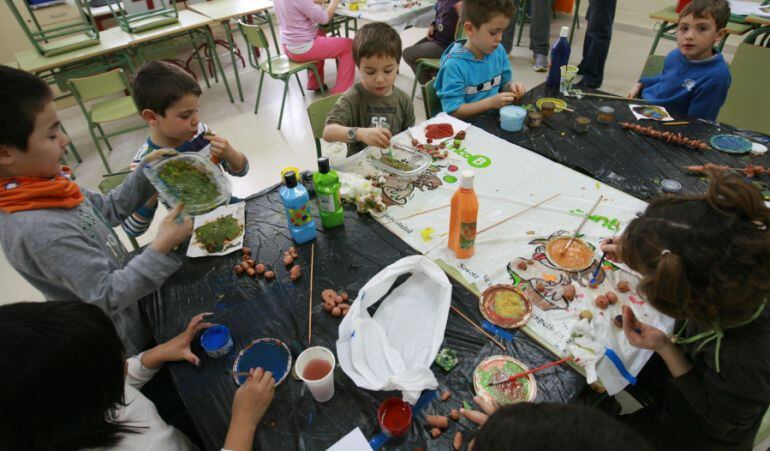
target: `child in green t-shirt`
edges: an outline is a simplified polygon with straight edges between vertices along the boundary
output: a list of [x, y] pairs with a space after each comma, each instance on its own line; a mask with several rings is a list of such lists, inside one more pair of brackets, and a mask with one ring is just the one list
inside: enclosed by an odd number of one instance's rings
[[327, 117], [323, 139], [330, 142], [348, 142], [348, 155], [358, 152], [367, 146], [386, 148], [390, 145], [390, 137], [405, 130], [414, 125], [415, 121], [413, 105], [409, 96], [394, 86], [401, 56], [402, 46], [400, 37], [394, 29], [385, 23], [371, 23], [362, 27], [356, 34], [353, 45], [353, 53], [354, 59], [361, 73], [361, 81], [353, 86], [340, 97], [331, 113]]

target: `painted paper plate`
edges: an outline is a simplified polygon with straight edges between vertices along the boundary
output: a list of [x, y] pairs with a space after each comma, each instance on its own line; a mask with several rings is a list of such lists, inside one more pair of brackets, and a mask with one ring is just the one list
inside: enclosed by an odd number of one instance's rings
[[568, 104], [562, 99], [545, 97], [546, 98], [541, 98], [536, 101], [536, 105], [538, 109], [542, 109], [542, 104], [546, 102], [551, 102], [554, 104], [556, 113], [562, 112], [564, 108], [568, 108]]
[[728, 134], [711, 136], [710, 142], [711, 146], [718, 150], [732, 154], [745, 154], [750, 152], [753, 146], [751, 141], [741, 136]]
[[233, 377], [237, 385], [241, 385], [247, 380], [247, 376], [238, 376], [234, 373], [241, 372], [248, 372], [253, 368], [261, 368], [272, 373], [275, 381], [276, 386], [280, 385], [287, 376], [292, 365], [292, 356], [287, 346], [281, 340], [270, 338], [262, 338], [253, 341], [240, 351], [233, 365]]
[[504, 355], [490, 356], [478, 364], [474, 372], [473, 381], [476, 394], [487, 399], [492, 398], [502, 405], [506, 405], [521, 402], [531, 402], [536, 398], [537, 386], [534, 376], [530, 374], [515, 381], [508, 383], [493, 386], [489, 386], [490, 383], [501, 378], [517, 374], [528, 370], [527, 366], [512, 357]]
[[517, 328], [523, 326], [529, 319], [532, 313], [532, 304], [523, 291], [511, 285], [498, 284], [487, 288], [482, 294], [479, 301], [479, 307], [483, 317], [493, 324], [505, 328]]
[[585, 270], [592, 265], [594, 258], [594, 250], [586, 242], [579, 238], [576, 238], [566, 251], [565, 249], [570, 239], [570, 236], [561, 236], [551, 239], [546, 245], [546, 255], [550, 261], [563, 270], [574, 272]]

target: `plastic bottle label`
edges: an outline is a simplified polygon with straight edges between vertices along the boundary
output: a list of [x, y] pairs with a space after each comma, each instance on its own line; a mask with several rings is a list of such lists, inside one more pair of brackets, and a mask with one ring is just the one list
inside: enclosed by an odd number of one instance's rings
[[460, 248], [465, 250], [470, 249], [474, 247], [477, 227], [477, 222], [468, 223], [462, 222], [460, 224], [460, 229], [459, 244]]
[[300, 227], [308, 223], [313, 220], [312, 216], [310, 214], [309, 209], [306, 203], [302, 208], [298, 209], [288, 209], [288, 212], [291, 225], [296, 227]]
[[326, 213], [332, 213], [336, 211], [336, 207], [335, 196], [332, 194], [317, 194], [319, 205], [320, 210]]

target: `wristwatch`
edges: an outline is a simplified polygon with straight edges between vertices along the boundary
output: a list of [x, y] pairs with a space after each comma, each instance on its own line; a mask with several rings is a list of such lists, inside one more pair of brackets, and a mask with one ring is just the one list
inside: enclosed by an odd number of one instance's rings
[[356, 141], [356, 135], [358, 128], [356, 127], [352, 127], [348, 129], [347, 134], [350, 143]]

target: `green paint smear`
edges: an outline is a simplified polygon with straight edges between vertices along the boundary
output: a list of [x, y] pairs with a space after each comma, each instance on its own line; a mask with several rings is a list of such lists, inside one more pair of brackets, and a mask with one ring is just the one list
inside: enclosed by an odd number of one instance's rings
[[220, 194], [218, 187], [214, 180], [207, 174], [202, 172], [191, 163], [183, 160], [176, 160], [164, 164], [158, 173], [158, 177], [162, 180], [164, 184], [175, 191], [174, 194], [179, 201], [191, 206], [206, 205], [216, 205]]
[[202, 226], [195, 230], [196, 240], [203, 245], [209, 253], [221, 252], [224, 248], [226, 243], [233, 241], [243, 233], [243, 226], [232, 216], [223, 216]]
[[[601, 226], [608, 229], [612, 231], [619, 231], [620, 229], [621, 223], [618, 219], [614, 218], [611, 219], [605, 216], [595, 215], [591, 215], [588, 219], [593, 222], [597, 223], [601, 223]], [[570, 210], [570, 214], [577, 216], [585, 216], [586, 213], [580, 209], [574, 209]]]
[[[502, 404], [508, 404], [516, 400], [509, 397], [507, 393], [501, 391], [499, 387], [502, 386], [489, 386], [494, 374], [492, 371], [479, 371], [481, 386], [497, 401]], [[517, 374], [523, 371], [522, 368], [510, 361], [506, 361], [500, 371], [504, 374], [509, 376]], [[515, 382], [521, 387], [524, 394], [522, 399], [526, 399], [529, 392], [529, 379], [525, 377], [521, 377]]]

